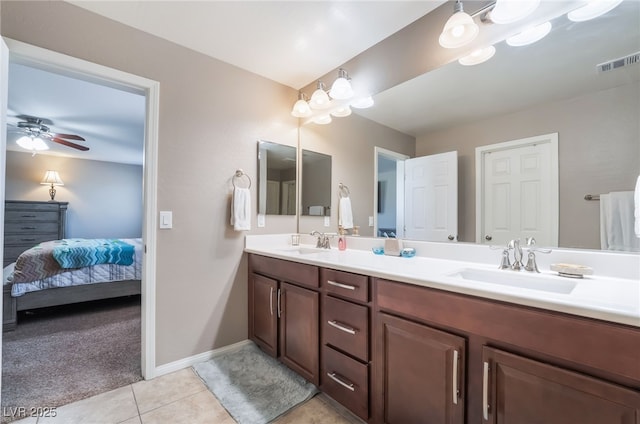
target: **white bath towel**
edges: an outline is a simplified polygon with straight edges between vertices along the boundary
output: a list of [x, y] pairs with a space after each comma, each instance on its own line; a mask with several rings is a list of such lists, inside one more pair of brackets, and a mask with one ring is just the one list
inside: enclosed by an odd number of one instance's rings
[[634, 192], [630, 191], [624, 192], [612, 192], [608, 194], [604, 194], [600, 196], [601, 226], [601, 248], [605, 250], [628, 251], [640, 251], [640, 240], [634, 236], [633, 228], [634, 222]]
[[309, 215], [316, 216], [324, 216], [324, 206], [319, 206], [315, 205], [317, 206], [309, 206]]
[[235, 187], [232, 195], [231, 208], [231, 217], [230, 222], [236, 231], [245, 231], [251, 229], [251, 199], [250, 190], [247, 188], [243, 188]]
[[339, 216], [338, 225], [345, 229], [352, 229], [354, 225], [353, 222], [353, 217], [350, 198], [348, 197], [340, 197], [339, 202]]
[[634, 196], [634, 231], [637, 238], [640, 238], [640, 176], [638, 176], [635, 187]]

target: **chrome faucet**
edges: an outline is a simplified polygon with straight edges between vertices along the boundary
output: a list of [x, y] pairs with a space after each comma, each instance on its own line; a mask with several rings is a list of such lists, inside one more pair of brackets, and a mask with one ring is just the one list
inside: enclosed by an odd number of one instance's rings
[[523, 266], [522, 262], [523, 254], [522, 248], [521, 248], [519, 239], [514, 239], [509, 242], [507, 246], [509, 250], [514, 249], [514, 263], [510, 266], [512, 270], [520, 271]]
[[316, 248], [320, 248], [329, 249], [331, 248], [329, 236], [324, 233], [319, 232], [315, 230], [310, 233], [310, 235], [315, 236], [317, 236], [317, 241]]
[[527, 264], [523, 267], [526, 271], [539, 273], [540, 272], [537, 266], [535, 254], [536, 250], [538, 252], [547, 254], [551, 252], [551, 249], [540, 249], [535, 246], [536, 242], [533, 237], [528, 237], [526, 241], [528, 249], [528, 257]]

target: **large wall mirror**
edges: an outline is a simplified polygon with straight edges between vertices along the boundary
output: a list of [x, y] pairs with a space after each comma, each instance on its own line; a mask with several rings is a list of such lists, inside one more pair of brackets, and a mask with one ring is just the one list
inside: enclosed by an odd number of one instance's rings
[[313, 151], [302, 149], [301, 192], [301, 214], [313, 216], [331, 216], [331, 175], [332, 169], [331, 156]]
[[258, 171], [259, 175], [258, 182], [258, 213], [270, 215], [296, 215], [296, 200], [297, 186], [296, 182], [297, 168], [297, 151], [295, 147], [283, 145], [267, 141], [258, 141]]
[[[483, 64], [467, 67], [454, 62], [374, 96], [375, 107], [353, 112], [416, 138], [416, 156], [427, 156], [455, 150], [458, 154], [458, 240], [476, 243], [476, 204], [475, 151], [477, 147], [554, 133], [558, 133], [559, 201], [559, 247], [600, 249], [600, 203], [596, 200], [585, 200], [585, 195], [598, 195], [614, 191], [631, 191], [640, 172], [640, 64], [634, 63], [604, 71], [597, 65], [640, 52], [640, 1], [626, 1], [602, 17], [586, 22], [570, 22], [564, 15], [552, 20], [553, 28], [548, 36], [534, 44], [522, 47], [512, 47], [503, 42], [497, 43], [495, 56]], [[372, 216], [376, 212], [371, 193]]]

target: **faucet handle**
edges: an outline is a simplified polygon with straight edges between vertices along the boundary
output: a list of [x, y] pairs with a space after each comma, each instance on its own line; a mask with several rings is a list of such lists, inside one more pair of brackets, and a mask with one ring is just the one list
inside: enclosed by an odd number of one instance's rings
[[529, 237], [525, 239], [527, 240], [526, 241], [529, 252], [538, 252], [547, 254], [552, 252], [552, 250], [550, 249], [546, 249], [540, 248], [536, 246], [536, 241], [534, 237]]

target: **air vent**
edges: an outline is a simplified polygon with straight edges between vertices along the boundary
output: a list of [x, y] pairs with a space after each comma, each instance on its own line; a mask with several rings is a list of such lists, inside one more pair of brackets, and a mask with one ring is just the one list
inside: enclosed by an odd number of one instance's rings
[[606, 62], [596, 65], [598, 72], [605, 72], [614, 70], [626, 66], [640, 63], [640, 52], [638, 52], [633, 54]]

